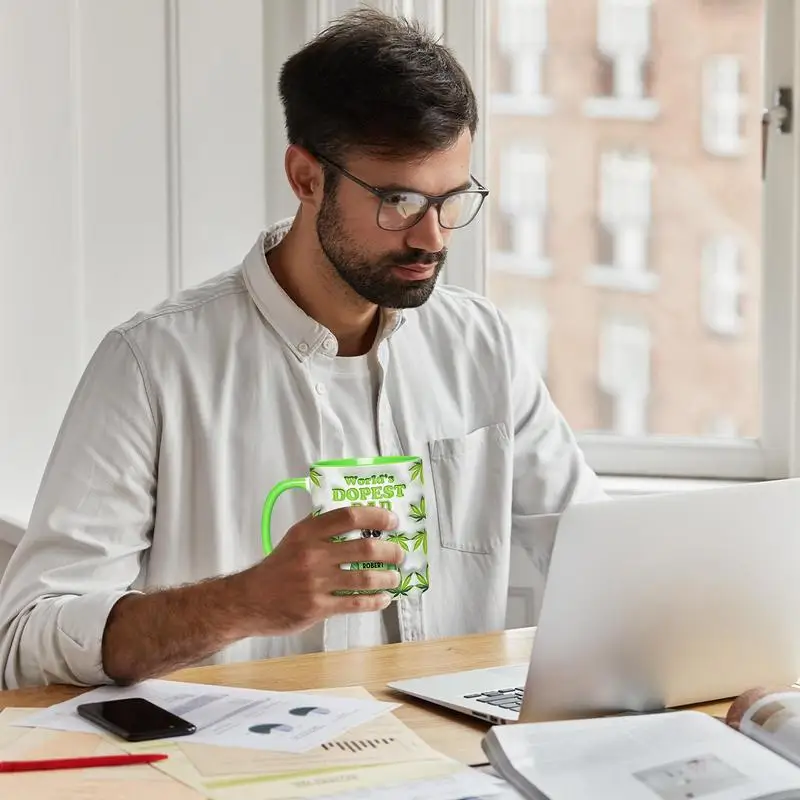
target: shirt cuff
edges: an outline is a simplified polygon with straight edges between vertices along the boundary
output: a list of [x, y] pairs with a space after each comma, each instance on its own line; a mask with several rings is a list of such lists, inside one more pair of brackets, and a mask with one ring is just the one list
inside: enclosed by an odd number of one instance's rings
[[71, 681], [79, 685], [95, 686], [114, 682], [104, 671], [102, 661], [102, 641], [108, 617], [115, 604], [123, 597], [129, 594], [139, 594], [139, 592], [123, 591], [111, 593], [95, 593], [70, 598], [62, 605], [57, 618], [57, 649], [63, 662], [63, 666], [72, 677]]

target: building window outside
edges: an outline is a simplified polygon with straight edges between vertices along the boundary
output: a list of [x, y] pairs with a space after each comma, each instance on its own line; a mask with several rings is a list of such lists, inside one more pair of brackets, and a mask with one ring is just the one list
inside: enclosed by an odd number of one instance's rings
[[741, 248], [737, 240], [730, 236], [720, 236], [709, 241], [704, 248], [702, 262], [702, 313], [704, 322], [709, 329], [715, 333], [730, 336], [738, 335], [742, 332], [743, 322], [743, 282]]
[[649, 97], [648, 85], [651, 66], [651, 12], [652, 0], [598, 0], [597, 15], [597, 47], [599, 64], [598, 95], [587, 100], [583, 107], [588, 116], [652, 120], [658, 115], [658, 102]]
[[648, 328], [638, 323], [615, 318], [605, 323], [601, 331], [598, 373], [599, 389], [607, 397], [608, 418], [602, 421], [602, 427], [622, 436], [641, 436], [647, 433], [647, 413], [650, 390], [650, 369], [651, 337]]
[[736, 156], [743, 153], [743, 130], [744, 101], [742, 89], [741, 63], [739, 58], [734, 56], [717, 56], [708, 60], [704, 69], [703, 84], [702, 135], [704, 147], [709, 153], [720, 156]]
[[546, 377], [548, 369], [549, 335], [549, 317], [546, 309], [541, 304], [532, 304], [522, 308], [511, 308], [505, 315], [523, 357], [529, 357], [532, 361], [542, 377]]
[[609, 152], [601, 157], [599, 172], [599, 223], [597, 247], [597, 264], [589, 271], [590, 284], [625, 290], [648, 292], [657, 288], [657, 277], [649, 271], [649, 246], [652, 209], [651, 204], [652, 165], [648, 155], [641, 153], [629, 153]]
[[500, 52], [505, 60], [508, 72], [506, 91], [495, 94], [492, 98], [493, 111], [501, 113], [532, 115], [545, 115], [552, 112], [552, 101], [548, 98], [546, 73], [548, 42], [548, 0], [500, 0], [496, 7], [497, 17], [497, 40]]
[[493, 263], [497, 268], [543, 276], [549, 273], [546, 238], [548, 203], [548, 159], [546, 151], [536, 144], [527, 144], [509, 148], [502, 154], [499, 193], [499, 205], [502, 216], [499, 247]]
[[499, 7], [499, 18], [498, 39], [501, 50], [510, 62], [510, 94], [524, 96], [542, 96], [546, 94], [544, 90], [544, 64], [548, 42], [547, 19], [547, 0], [501, 0]]
[[645, 66], [650, 54], [651, 42], [651, 0], [600, 0], [598, 6], [598, 16], [597, 41], [600, 54], [611, 62], [613, 70], [612, 90], [609, 94], [621, 99], [639, 99], [645, 97]]

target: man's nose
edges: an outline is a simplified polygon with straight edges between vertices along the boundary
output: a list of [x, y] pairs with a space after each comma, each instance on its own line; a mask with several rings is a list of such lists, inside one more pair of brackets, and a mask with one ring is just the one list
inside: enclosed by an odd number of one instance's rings
[[441, 251], [445, 243], [445, 235], [439, 223], [437, 208], [431, 206], [421, 220], [409, 230], [406, 242], [407, 247], [433, 253]]

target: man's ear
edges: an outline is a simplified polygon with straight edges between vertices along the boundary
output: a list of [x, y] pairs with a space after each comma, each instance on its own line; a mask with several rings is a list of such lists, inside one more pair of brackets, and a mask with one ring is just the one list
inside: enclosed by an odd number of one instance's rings
[[293, 145], [288, 146], [285, 155], [285, 171], [291, 189], [301, 203], [311, 205], [316, 209], [321, 204], [324, 191], [324, 179], [321, 164], [309, 151], [299, 145]]

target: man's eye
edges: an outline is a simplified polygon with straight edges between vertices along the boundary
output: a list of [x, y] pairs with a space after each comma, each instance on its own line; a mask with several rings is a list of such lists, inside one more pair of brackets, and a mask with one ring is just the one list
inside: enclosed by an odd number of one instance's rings
[[394, 206], [398, 206], [417, 202], [416, 198], [405, 193], [395, 193], [385, 196], [384, 202]]
[[383, 199], [383, 208], [387, 208], [404, 219], [409, 219], [419, 214], [421, 210], [425, 205], [425, 198], [415, 193], [397, 192], [385, 196]]

